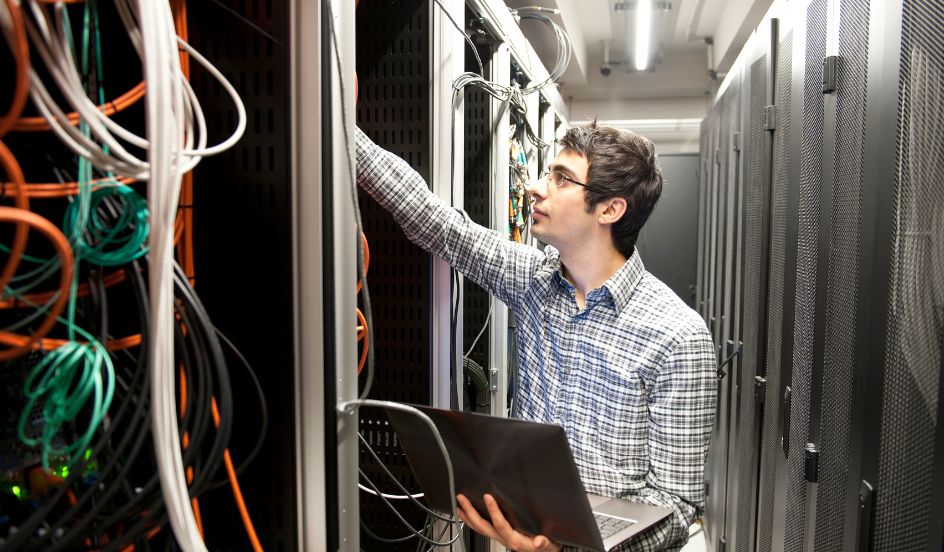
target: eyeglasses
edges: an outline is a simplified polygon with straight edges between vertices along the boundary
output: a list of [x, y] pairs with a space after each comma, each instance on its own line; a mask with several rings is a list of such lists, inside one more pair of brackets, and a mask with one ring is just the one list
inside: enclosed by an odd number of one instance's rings
[[565, 181], [569, 182], [599, 193], [605, 193], [604, 191], [591, 185], [584, 183], [578, 181], [557, 170], [545, 170], [541, 177], [542, 179], [546, 179], [549, 184], [553, 184], [558, 188], [563, 188]]

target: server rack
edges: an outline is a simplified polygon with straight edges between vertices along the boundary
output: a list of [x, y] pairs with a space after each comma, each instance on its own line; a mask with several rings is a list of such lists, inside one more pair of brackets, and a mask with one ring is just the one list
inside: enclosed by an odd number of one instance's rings
[[[748, 110], [745, 152], [743, 283], [735, 283], [735, 293], [743, 287], [742, 325], [749, 324], [757, 303], [767, 310], [755, 332], [745, 325], [744, 385], [754, 361], [766, 386], [753, 414], [743, 396], [731, 415], [736, 429], [716, 432], [730, 452], [731, 471], [725, 483], [716, 464], [708, 474], [709, 483], [727, 485], [728, 500], [722, 510], [710, 491], [708, 518], [709, 546], [715, 549], [798, 550], [941, 549], [941, 400], [942, 302], [944, 243], [938, 222], [944, 210], [938, 175], [944, 173], [944, 142], [939, 135], [944, 113], [924, 100], [944, 90], [944, 41], [926, 26], [944, 16], [940, 6], [926, 2], [871, 2], [810, 0], [793, 16], [778, 2], [764, 21], [777, 21], [768, 35], [766, 23], [752, 38], [718, 96], [706, 135], [725, 109], [724, 98], [740, 81]], [[754, 91], [763, 86], [773, 93], [765, 126], [772, 127], [769, 205], [769, 254], [756, 270], [751, 226], [757, 222], [755, 176], [767, 172], [750, 148], [757, 145], [758, 98]], [[761, 417], [762, 433], [747, 432], [743, 423]], [[768, 59], [756, 54], [757, 42], [770, 44]], [[767, 284], [753, 290], [751, 282], [765, 271]], [[749, 341], [756, 336], [759, 345], [754, 359]], [[760, 455], [744, 462], [745, 449]]]

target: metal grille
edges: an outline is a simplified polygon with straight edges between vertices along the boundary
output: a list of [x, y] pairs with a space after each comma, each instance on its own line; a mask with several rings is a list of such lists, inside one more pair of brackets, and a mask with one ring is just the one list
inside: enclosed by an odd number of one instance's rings
[[913, 550], [926, 547], [933, 483], [934, 449], [942, 345], [942, 310], [944, 306], [944, 193], [940, 184], [944, 179], [944, 131], [939, 127], [944, 115], [940, 102], [944, 89], [944, 46], [939, 27], [944, 15], [944, 8], [938, 1], [910, 0], [903, 4], [901, 71], [899, 89], [898, 177], [891, 273], [891, 290], [888, 307], [888, 336], [884, 385], [878, 491], [876, 499], [875, 549]]
[[696, 300], [696, 307], [699, 313], [707, 322], [709, 317], [705, 308], [705, 297], [707, 293], [707, 278], [706, 259], [708, 212], [707, 208], [708, 188], [707, 168], [709, 155], [708, 146], [709, 123], [706, 119], [702, 124], [700, 139], [699, 183], [699, 221], [698, 244], [696, 265], [697, 277]]
[[768, 208], [767, 138], [764, 131], [768, 64], [767, 56], [765, 55], [752, 64], [750, 71], [750, 85], [749, 140], [745, 143], [747, 174], [744, 184], [745, 194], [744, 226], [745, 232], [743, 322], [743, 360], [740, 372], [738, 435], [737, 439], [743, 453], [738, 459], [737, 491], [736, 550], [752, 550], [755, 520], [757, 437], [756, 405], [753, 394], [755, 376], [762, 361], [760, 342], [764, 336], [758, 331], [763, 310], [764, 289], [763, 276], [766, 266], [763, 256], [766, 237], [766, 212]]
[[773, 181], [771, 193], [770, 254], [770, 272], [768, 294], [768, 326], [766, 354], [766, 397], [762, 438], [763, 440], [759, 494], [758, 550], [771, 550], [777, 469], [778, 454], [780, 450], [779, 427], [782, 331], [784, 326], [784, 280], [786, 244], [788, 188], [790, 184], [788, 178], [790, 135], [792, 36], [791, 31], [779, 42], [775, 85], [776, 93], [777, 127], [774, 133], [774, 152]]
[[855, 311], [859, 296], [858, 283], [861, 229], [862, 173], [869, 36], [869, 6], [866, 0], [845, 0], [841, 5], [836, 101], [837, 100], [834, 180], [832, 186], [832, 212], [830, 218], [829, 271], [827, 284], [826, 339], [823, 380], [822, 420], [822, 457], [818, 489], [816, 525], [816, 549], [833, 550], [842, 548], [845, 516], [850, 514], [846, 506], [850, 438], [852, 421], [850, 417], [854, 376], [854, 349], [857, 324]]
[[[405, 0], [397, 3], [375, 3], [367, 10], [359, 10], [356, 18], [359, 88], [357, 112], [358, 126], [379, 145], [403, 158], [428, 181], [430, 176], [429, 115], [429, 4], [418, 0]], [[372, 331], [374, 335], [376, 372], [371, 398], [421, 404], [430, 403], [431, 263], [429, 255], [409, 242], [391, 216], [368, 196], [361, 193], [361, 209], [365, 230], [371, 249], [371, 264], [368, 277], [373, 303]], [[392, 472], [412, 489], [417, 489], [410, 470], [385, 417], [380, 413], [362, 410], [361, 427]], [[361, 494], [361, 518], [378, 536], [403, 536], [404, 527], [380, 500]], [[382, 473], [362, 450], [361, 459], [365, 471], [374, 481], [384, 481]], [[415, 527], [422, 527], [423, 517], [417, 509], [406, 507], [401, 511]], [[416, 542], [409, 541], [400, 545], [384, 544], [384, 550], [415, 550]], [[367, 549], [375, 548], [378, 543], [362, 532], [361, 539]], [[389, 483], [381, 489], [393, 488]]]
[[[817, 0], [809, 4], [806, 19], [806, 49], [804, 90], [799, 192], [799, 223], [792, 383], [793, 397], [791, 409], [790, 433], [798, 449], [809, 435], [810, 387], [813, 353], [817, 252], [819, 238], [820, 196], [822, 169], [824, 99], [821, 88], [822, 62], [825, 55], [827, 0]], [[786, 526], [784, 549], [788, 552], [803, 550], [806, 530], [805, 518], [807, 495], [804, 454], [798, 450], [787, 458]]]
[[[466, 87], [464, 91], [464, 205], [466, 211], [474, 222], [488, 227], [490, 223], [491, 189], [490, 173], [491, 163], [491, 133], [489, 96], [478, 88]], [[463, 299], [464, 315], [462, 351], [469, 351], [469, 358], [487, 371], [490, 345], [488, 330], [482, 331], [488, 320], [490, 301], [488, 293], [469, 279], [464, 278]], [[467, 382], [466, 389], [469, 394], [469, 409], [486, 411], [490, 398], [490, 393], [475, 393], [475, 387]], [[471, 52], [467, 52], [466, 68], [477, 70]], [[479, 52], [484, 61], [486, 52]]]
[[[270, 418], [266, 443], [251, 466], [239, 477], [243, 492], [249, 498], [255, 524], [266, 529], [257, 533], [266, 551], [292, 550], [296, 548], [295, 506], [293, 330], [291, 193], [289, 131], [291, 127], [288, 46], [290, 29], [287, 9], [282, 3], [265, 0], [250, 2], [225, 1], [188, 4], [190, 42], [225, 74], [241, 94], [248, 116], [246, 133], [233, 148], [217, 156], [205, 158], [194, 173], [194, 241], [197, 289], [213, 321], [241, 350], [256, 370], [267, 400]], [[234, 108], [217, 82], [192, 61], [192, 83], [206, 114], [210, 144], [229, 134], [236, 125]], [[231, 525], [238, 515], [227, 496], [213, 493], [200, 498], [210, 546], [217, 550], [240, 550], [246, 546], [246, 535], [240, 531], [217, 530]], [[249, 451], [258, 435], [255, 390], [234, 380], [234, 403], [247, 405], [244, 416], [237, 410], [230, 448], [237, 461]]]

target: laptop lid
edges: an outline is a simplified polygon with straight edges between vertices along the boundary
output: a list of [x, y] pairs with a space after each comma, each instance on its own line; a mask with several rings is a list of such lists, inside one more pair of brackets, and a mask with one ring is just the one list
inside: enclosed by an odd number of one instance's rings
[[[603, 551], [603, 544], [562, 426], [423, 407], [416, 407], [430, 417], [439, 430], [453, 464], [456, 491], [465, 495], [484, 518], [489, 519], [482, 495], [488, 493], [494, 496], [512, 527], [527, 534], [541, 534], [559, 543]], [[451, 507], [447, 472], [441, 453], [427, 424], [416, 416], [396, 410], [385, 409], [430, 507], [448, 513]]]

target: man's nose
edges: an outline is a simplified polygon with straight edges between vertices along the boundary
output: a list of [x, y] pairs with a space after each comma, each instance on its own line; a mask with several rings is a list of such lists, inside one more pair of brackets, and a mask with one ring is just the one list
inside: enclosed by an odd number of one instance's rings
[[526, 192], [531, 196], [532, 200], [541, 199], [545, 197], [547, 191], [545, 178], [539, 178], [530, 181], [525, 186]]

